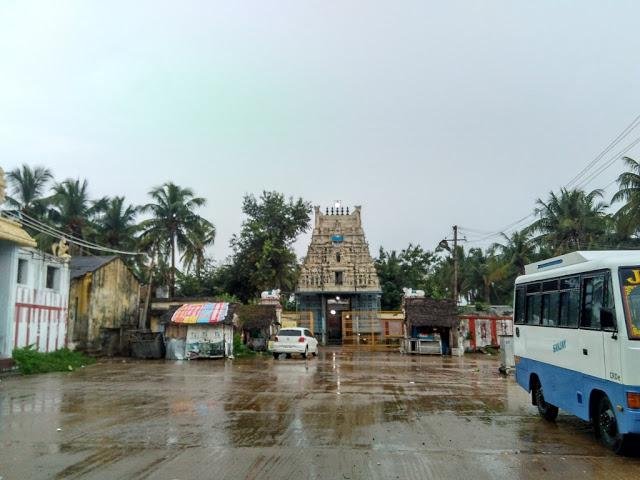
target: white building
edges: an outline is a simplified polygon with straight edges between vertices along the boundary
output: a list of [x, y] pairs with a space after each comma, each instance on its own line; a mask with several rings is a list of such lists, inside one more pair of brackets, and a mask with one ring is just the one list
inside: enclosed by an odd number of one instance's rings
[[13, 349], [31, 345], [43, 352], [53, 351], [66, 346], [69, 286], [69, 268], [66, 260], [42, 252], [34, 248], [37, 243], [16, 222], [0, 217], [0, 296], [0, 359], [11, 357]]

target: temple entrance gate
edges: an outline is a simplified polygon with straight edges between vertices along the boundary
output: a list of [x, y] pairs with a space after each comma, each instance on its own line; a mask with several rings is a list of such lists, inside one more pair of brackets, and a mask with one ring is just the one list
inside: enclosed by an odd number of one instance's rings
[[343, 311], [342, 316], [342, 344], [345, 349], [379, 351], [399, 351], [404, 337], [404, 321], [402, 312], [366, 311]]

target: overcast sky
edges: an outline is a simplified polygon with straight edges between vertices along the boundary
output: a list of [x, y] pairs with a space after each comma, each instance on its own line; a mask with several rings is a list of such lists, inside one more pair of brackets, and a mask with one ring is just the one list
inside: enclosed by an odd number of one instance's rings
[[[219, 235], [213, 253], [219, 261], [229, 253], [228, 238], [240, 229], [242, 195], [267, 189], [280, 191], [326, 207], [338, 198], [346, 205], [362, 204], [364, 226], [374, 256], [380, 245], [398, 250], [413, 242], [432, 249], [455, 223], [473, 230], [495, 231], [532, 211], [535, 199], [566, 183], [640, 113], [640, 37], [637, 33], [640, 2], [544, 1], [280, 1], [113, 1], [39, 2], [4, 0], [0, 4], [0, 165], [9, 170], [23, 163], [50, 167], [58, 178], [87, 177], [93, 197], [124, 194], [133, 204], [145, 203], [150, 188], [171, 180], [209, 199], [203, 214], [217, 225]], [[621, 170], [619, 161], [587, 186], [588, 190], [609, 184]], [[306, 237], [298, 242], [298, 254], [305, 253]]]

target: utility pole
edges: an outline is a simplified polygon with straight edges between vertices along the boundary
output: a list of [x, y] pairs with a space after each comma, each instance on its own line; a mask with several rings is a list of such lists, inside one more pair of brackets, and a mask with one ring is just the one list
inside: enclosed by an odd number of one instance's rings
[[453, 249], [452, 253], [454, 262], [454, 276], [453, 295], [453, 299], [457, 307], [458, 301], [458, 260], [457, 255], [458, 233], [458, 226], [454, 224], [453, 229]]
[[[453, 259], [454, 266], [453, 283], [453, 299], [456, 304], [458, 304], [458, 271], [459, 267], [457, 253], [457, 247], [459, 241], [466, 241], [466, 238], [458, 238], [458, 231], [459, 227], [456, 225], [453, 226], [453, 239], [449, 239], [445, 238], [439, 243], [438, 247], [446, 250], [452, 255]], [[448, 242], [453, 241], [453, 248], [450, 247]]]

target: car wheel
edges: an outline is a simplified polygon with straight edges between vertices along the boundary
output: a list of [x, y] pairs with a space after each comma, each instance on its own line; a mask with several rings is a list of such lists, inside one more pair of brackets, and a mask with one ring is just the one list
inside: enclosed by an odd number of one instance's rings
[[594, 421], [595, 431], [596, 435], [604, 445], [613, 451], [617, 454], [624, 454], [626, 450], [626, 446], [629, 442], [628, 436], [621, 434], [618, 428], [615, 413], [610, 401], [607, 396], [602, 396], [599, 401], [597, 409], [595, 413]]
[[559, 410], [556, 406], [550, 404], [545, 401], [542, 386], [538, 385], [535, 390], [536, 402], [539, 414], [543, 418], [548, 421], [553, 421], [557, 418]]
[[275, 352], [273, 352], [273, 355], [274, 359], [278, 360], [280, 356], [280, 354]]
[[286, 353], [285, 356], [285, 358], [289, 359], [291, 358], [291, 354], [290, 353]]

